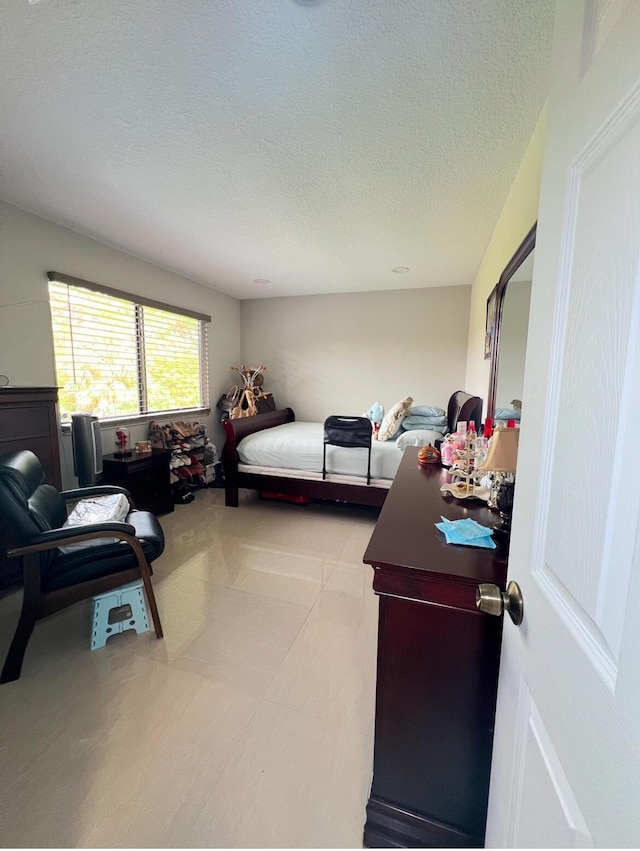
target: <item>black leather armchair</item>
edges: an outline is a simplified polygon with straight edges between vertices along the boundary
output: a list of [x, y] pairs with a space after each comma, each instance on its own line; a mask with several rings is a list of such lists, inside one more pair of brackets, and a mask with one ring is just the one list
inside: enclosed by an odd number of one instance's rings
[[[38, 458], [31, 451], [19, 451], [0, 457], [0, 523], [9, 558], [23, 556], [24, 586], [22, 612], [0, 678], [1, 683], [17, 680], [20, 674], [25, 651], [36, 621], [76, 602], [142, 578], [157, 638], [163, 635], [150, 577], [152, 572], [150, 564], [163, 553], [164, 536], [157, 518], [149, 512], [135, 510], [130, 496], [125, 489], [109, 484], [60, 492], [50, 485], [43, 483], [44, 475]], [[132, 507], [124, 523], [112, 522], [62, 528], [67, 516], [67, 503], [91, 496], [124, 492]], [[106, 543], [76, 549], [66, 554], [58, 550], [60, 545], [106, 538]]]

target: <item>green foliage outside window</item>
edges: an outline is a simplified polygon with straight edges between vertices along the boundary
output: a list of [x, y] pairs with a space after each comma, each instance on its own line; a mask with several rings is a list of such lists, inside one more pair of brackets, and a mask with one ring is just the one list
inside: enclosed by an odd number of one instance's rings
[[207, 406], [202, 392], [206, 385], [206, 324], [201, 320], [166, 310], [141, 305], [103, 293], [52, 281], [49, 285], [60, 410], [63, 421], [69, 420], [72, 412], [83, 411], [90, 412], [101, 418], [113, 418], [158, 412], [168, 412]]

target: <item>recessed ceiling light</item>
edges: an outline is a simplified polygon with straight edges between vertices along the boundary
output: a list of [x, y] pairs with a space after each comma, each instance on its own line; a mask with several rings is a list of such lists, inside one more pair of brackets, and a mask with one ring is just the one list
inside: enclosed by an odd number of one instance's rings
[[392, 272], [397, 273], [405, 273], [410, 271], [409, 267], [401, 266], [399, 266], [392, 269]]
[[262, 284], [262, 285], [271, 283], [270, 282], [270, 280], [262, 278], [257, 278], [259, 279], [254, 279], [254, 283], [258, 284]]

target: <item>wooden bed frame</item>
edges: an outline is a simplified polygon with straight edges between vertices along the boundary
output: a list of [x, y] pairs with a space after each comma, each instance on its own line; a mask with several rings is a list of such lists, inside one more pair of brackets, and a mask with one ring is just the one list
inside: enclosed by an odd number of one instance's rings
[[371, 484], [350, 484], [320, 480], [248, 473], [239, 471], [237, 445], [244, 437], [255, 432], [295, 420], [295, 415], [291, 407], [246, 418], [222, 421], [227, 438], [221, 455], [225, 474], [225, 505], [233, 507], [238, 507], [238, 488], [244, 487], [294, 498], [348, 502], [361, 505], [382, 506], [389, 488], [381, 488]]
[[[242, 472], [238, 470], [239, 459], [237, 447], [243, 438], [250, 434], [295, 420], [294, 411], [289, 408], [233, 420], [229, 419], [222, 421], [226, 439], [221, 455], [225, 476], [225, 506], [238, 508], [240, 487], [281, 495], [289, 499], [338, 501], [360, 505], [382, 507], [389, 489], [371, 484], [351, 484], [321, 480]], [[457, 390], [450, 398], [447, 412], [449, 431], [455, 431], [458, 420], [467, 421], [474, 420], [479, 427], [482, 413], [482, 399]]]

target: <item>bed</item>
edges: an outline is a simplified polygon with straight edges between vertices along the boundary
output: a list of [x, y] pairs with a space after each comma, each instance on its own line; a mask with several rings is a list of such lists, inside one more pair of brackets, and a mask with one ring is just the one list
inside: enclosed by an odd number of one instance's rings
[[[222, 453], [225, 478], [225, 506], [237, 507], [239, 503], [239, 488], [255, 489], [261, 493], [296, 501], [327, 500], [379, 507], [383, 504], [403, 454], [392, 441], [372, 441], [370, 485], [366, 484], [366, 450], [345, 450], [341, 447], [328, 447], [326, 480], [322, 478], [323, 423], [296, 423], [293, 409], [286, 408], [245, 418], [222, 420], [226, 438]], [[458, 390], [449, 400], [447, 419], [449, 430], [454, 431], [459, 420], [481, 422], [482, 399]], [[353, 465], [348, 459], [350, 451]]]

